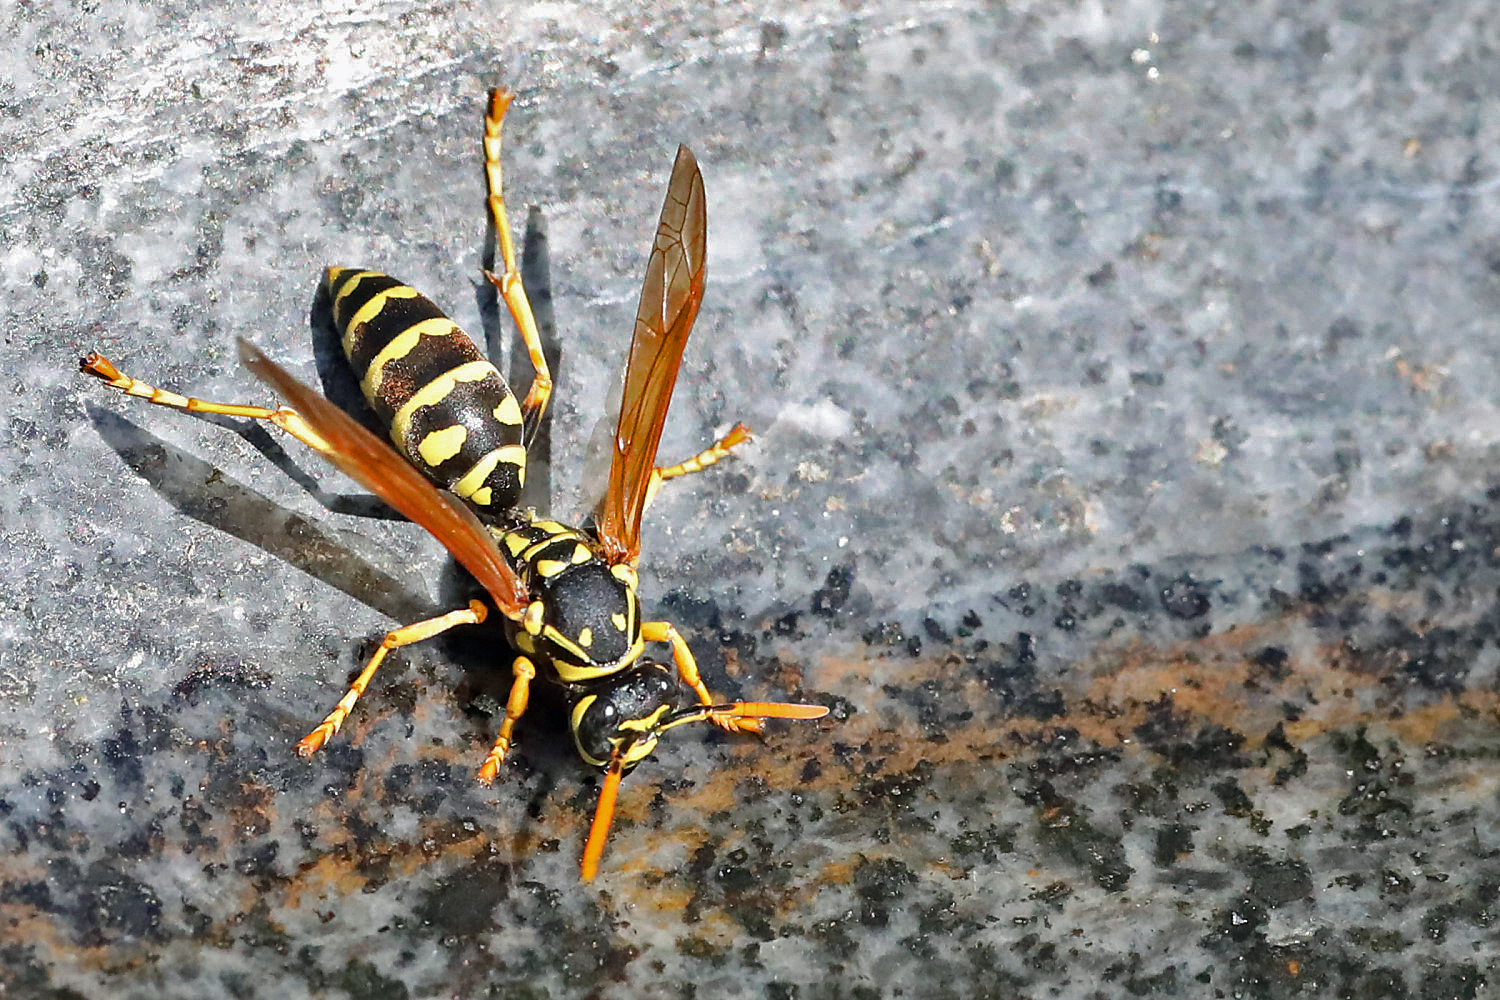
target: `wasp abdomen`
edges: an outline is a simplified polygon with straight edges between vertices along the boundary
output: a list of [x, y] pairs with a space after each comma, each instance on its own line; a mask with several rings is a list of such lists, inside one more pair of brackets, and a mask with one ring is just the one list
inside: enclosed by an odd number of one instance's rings
[[525, 456], [522, 410], [502, 376], [481, 354], [470, 338], [430, 300], [388, 274], [333, 266], [325, 272], [333, 320], [368, 403], [390, 427], [390, 436], [399, 451], [438, 485], [482, 507], [502, 512], [516, 505], [524, 480]]

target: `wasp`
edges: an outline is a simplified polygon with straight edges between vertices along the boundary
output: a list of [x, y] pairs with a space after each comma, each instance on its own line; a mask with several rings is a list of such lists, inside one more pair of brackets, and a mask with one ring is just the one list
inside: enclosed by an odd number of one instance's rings
[[[245, 366], [288, 401], [279, 407], [218, 403], [169, 392], [123, 374], [100, 353], [83, 358], [80, 369], [124, 393], [175, 409], [267, 421], [304, 443], [401, 514], [430, 532], [481, 586], [489, 599], [390, 631], [334, 709], [295, 749], [307, 758], [337, 733], [388, 653], [459, 626], [481, 624], [498, 611], [513, 677], [498, 734], [477, 775], [485, 786], [494, 781], [513, 744], [513, 729], [527, 708], [531, 683], [539, 677], [562, 688], [576, 751], [605, 775], [580, 866], [583, 881], [595, 878], [610, 826], [621, 779], [652, 752], [665, 731], [704, 721], [732, 732], [759, 733], [766, 718], [814, 720], [828, 713], [823, 705], [770, 702], [716, 702], [705, 686], [689, 645], [669, 622], [642, 620], [637, 571], [643, 510], [664, 482], [714, 465], [750, 436], [742, 424], [686, 462], [656, 466], [658, 446], [683, 353], [703, 296], [707, 239], [705, 194], [700, 168], [687, 146], [679, 147], [646, 270], [627, 365], [606, 491], [587, 520], [573, 527], [518, 507], [526, 473], [527, 442], [541, 422], [554, 386], [518, 266], [503, 193], [500, 159], [502, 123], [513, 95], [498, 89], [490, 94], [483, 135], [488, 213], [496, 235], [502, 272], [483, 271], [503, 299], [534, 367], [533, 382], [520, 400], [467, 335], [433, 303], [408, 285], [377, 271], [331, 266], [323, 276], [333, 324], [368, 403], [390, 429], [391, 446], [241, 338], [238, 351]], [[647, 643], [668, 645], [675, 670], [646, 656]]]

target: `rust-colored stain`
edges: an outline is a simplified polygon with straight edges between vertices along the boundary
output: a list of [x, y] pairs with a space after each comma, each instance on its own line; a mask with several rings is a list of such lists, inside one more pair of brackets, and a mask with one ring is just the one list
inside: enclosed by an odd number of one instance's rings
[[[557, 887], [628, 909], [642, 927], [669, 926], [691, 912], [695, 946], [728, 948], [746, 932], [733, 899], [781, 920], [814, 907], [820, 892], [854, 886], [873, 865], [913, 866], [948, 881], [970, 877], [973, 865], [953, 856], [946, 840], [900, 826], [901, 808], [887, 794], [962, 823], [971, 814], [992, 825], [1008, 816], [1044, 838], [1079, 821], [1071, 801], [1017, 801], [996, 768], [1050, 760], [1060, 746], [1155, 758], [1140, 733], [1165, 715], [1184, 733], [1216, 726], [1233, 734], [1245, 752], [1263, 748], [1273, 732], [1299, 746], [1359, 727], [1416, 746], [1500, 717], [1500, 694], [1485, 689], [1449, 693], [1401, 688], [1398, 661], [1356, 662], [1338, 642], [1310, 643], [1317, 628], [1295, 609], [1260, 622], [1159, 646], [1138, 640], [1100, 643], [1070, 665], [1035, 679], [1060, 695], [1059, 710], [1044, 719], [1011, 713], [962, 654], [905, 658], [862, 647], [856, 655], [817, 659], [757, 680], [774, 690], [836, 691], [849, 712], [805, 726], [772, 726], [765, 740], [708, 735], [699, 748], [684, 740], [669, 762], [654, 759], [626, 780], [599, 883]], [[562, 772], [535, 815], [520, 813], [522, 796], [503, 780], [477, 798], [490, 808], [464, 819], [440, 805], [398, 837], [379, 828], [392, 809], [415, 809], [419, 800], [386, 780], [399, 767], [449, 769], [459, 782], [482, 757], [482, 734], [419, 744], [372, 738], [391, 727], [433, 732], [445, 693], [428, 690], [408, 712], [383, 705], [377, 688], [338, 737], [364, 753], [362, 767], [341, 770], [311, 759], [300, 782], [309, 789], [337, 774], [338, 795], [315, 797], [299, 808], [305, 847], [284, 857], [270, 877], [243, 877], [221, 887], [237, 917], [218, 915], [202, 940], [233, 940], [238, 920], [258, 912], [301, 911], [323, 923], [338, 918], [337, 902], [397, 879], [428, 884], [489, 858], [506, 867], [543, 852], [577, 853], [586, 832], [592, 805], [588, 768]], [[239, 773], [229, 732], [199, 745], [209, 767], [196, 790], [203, 802], [215, 788], [219, 806], [195, 811], [195, 839], [186, 847], [168, 837], [157, 857], [197, 866], [229, 866], [290, 819], [275, 783]], [[802, 844], [794, 874], [704, 897], [704, 872], [755, 846], [739, 819], [752, 809], [758, 823], [805, 822], [817, 812], [816, 840]], [[54, 914], [10, 902], [0, 910], [6, 933], [37, 941], [63, 933]], [[106, 968], [136, 953], [113, 946], [82, 948], [64, 943], [82, 967]], [[941, 728], [923, 723], [909, 700], [919, 693], [954, 712]], [[10, 883], [39, 878], [23, 859], [2, 866]], [[1267, 670], [1260, 657], [1268, 646], [1293, 650], [1278, 670]], [[1036, 865], [1030, 881], [1056, 883], [1061, 868]], [[275, 929], [289, 924], [284, 914], [257, 918]], [[448, 794], [426, 786], [423, 801]], [[973, 801], [951, 793], [976, 788]]]
[[[962, 674], [962, 657], [916, 658], [901, 664], [901, 691], [932, 681], [948, 685], [954, 698], [976, 708], [973, 719], [944, 731], [942, 740], [929, 739], [901, 704], [884, 693], [846, 720], [772, 735], [766, 743], [740, 739], [713, 750], [714, 764], [689, 765], [692, 781], [649, 765], [627, 780], [607, 858], [617, 866], [603, 878], [611, 892], [650, 912], [669, 912], [689, 904], [693, 887], [653, 860], [665, 837], [674, 846], [665, 856], [682, 859], [708, 844], [725, 853], [741, 844], [741, 833], [704, 825], [711, 816], [733, 815], [748, 787], [779, 796], [794, 788], [827, 804], [848, 796], [860, 778], [905, 773], [924, 763], [957, 776], [994, 761], [1025, 755], [1046, 736], [1069, 730], [1082, 742], [1149, 754], [1133, 734], [1165, 700], [1188, 724], [1221, 726], [1244, 736], [1245, 748], [1257, 748], [1276, 725], [1297, 743], [1359, 725], [1382, 728], [1406, 742], [1421, 743], [1441, 738], [1445, 728], [1481, 716], [1494, 719], [1500, 712], [1500, 696], [1484, 690], [1437, 696], [1373, 718], [1368, 703], [1383, 696], [1388, 678], [1344, 668], [1337, 647], [1316, 647], [1293, 660], [1279, 680], [1257, 667], [1256, 653], [1267, 646], [1285, 642], [1306, 623], [1296, 614], [1158, 648], [1139, 641], [1099, 647], [1065, 675], [1050, 678], [1064, 693], [1064, 713], [1046, 720], [998, 718], [984, 708], [992, 697], [977, 678]], [[495, 786], [495, 822], [472, 831], [432, 818], [423, 819], [421, 837], [365, 843], [362, 852], [386, 855], [389, 875], [410, 874], [437, 862], [448, 868], [493, 849], [523, 855], [549, 840], [576, 847], [587, 828], [587, 811], [549, 808], [507, 839], [502, 811], [513, 806], [502, 785]], [[402, 753], [395, 743], [367, 765], [340, 798], [316, 806], [321, 855], [295, 872], [283, 889], [283, 902], [291, 907], [360, 890], [369, 882], [340, 822], [350, 809], [385, 796], [378, 778]], [[868, 688], [869, 660], [830, 657], [805, 668], [810, 687]], [[807, 886], [848, 884], [862, 860], [898, 855], [899, 851], [872, 843], [863, 852], [825, 860], [807, 876]], [[264, 820], [269, 805], [264, 788], [245, 786], [250, 799], [234, 812], [234, 821]], [[471, 748], [461, 744], [423, 746], [422, 757], [463, 765]], [[736, 928], [731, 922], [697, 929], [699, 935], [732, 937]], [[357, 746], [364, 726], [401, 725], [400, 719], [374, 719], [350, 727]], [[660, 793], [669, 801], [665, 819], [656, 816], [653, 804]], [[856, 751], [844, 758], [830, 748], [834, 741]], [[809, 760], [821, 765], [815, 777], [805, 774]], [[1046, 826], [1047, 809], [1036, 818]]]
[[318, 856], [313, 862], [300, 868], [296, 875], [288, 882], [282, 901], [283, 906], [293, 909], [302, 907], [304, 896], [309, 896], [315, 901], [324, 897], [352, 894], [361, 890], [368, 880], [356, 872], [352, 858], [337, 854], [329, 853]]
[[277, 817], [275, 790], [268, 785], [250, 781], [244, 781], [239, 784], [238, 794], [228, 807], [228, 820], [243, 839], [264, 835], [274, 827]]
[[[823, 724], [827, 738], [854, 744], [870, 743], [870, 755], [880, 758], [882, 772], [904, 771], [921, 761], [944, 765], [996, 754], [1011, 756], [1046, 735], [1069, 729], [1099, 747], [1121, 747], [1138, 742], [1132, 734], [1148, 721], [1152, 708], [1168, 698], [1173, 711], [1196, 723], [1222, 726], [1240, 733], [1252, 749], [1279, 723], [1288, 737], [1300, 742], [1362, 724], [1417, 745], [1442, 739], [1446, 729], [1477, 718], [1500, 719], [1500, 692], [1475, 690], [1394, 700], [1389, 692], [1390, 676], [1347, 668], [1347, 655], [1336, 645], [1318, 645], [1290, 660], [1285, 678], [1275, 680], [1256, 664], [1256, 655], [1267, 646], [1288, 644], [1305, 623], [1300, 615], [1289, 616], [1159, 648], [1140, 641], [1099, 646], [1070, 671], [1047, 680], [1064, 693], [1064, 712], [1049, 719], [996, 718], [982, 709], [992, 697], [977, 678], [962, 675], [962, 657], [912, 659], [900, 670], [902, 690], [933, 681], [952, 686], [954, 700], [977, 708], [974, 720], [945, 730], [943, 742], [924, 739], [910, 712], [881, 693], [875, 704], [843, 723]], [[844, 691], [860, 686], [877, 693], [867, 680], [868, 660], [826, 659], [811, 671], [815, 688], [824, 682]], [[833, 765], [807, 789], [829, 791], [846, 776]], [[813, 740], [807, 744], [826, 764], [830, 759]]]

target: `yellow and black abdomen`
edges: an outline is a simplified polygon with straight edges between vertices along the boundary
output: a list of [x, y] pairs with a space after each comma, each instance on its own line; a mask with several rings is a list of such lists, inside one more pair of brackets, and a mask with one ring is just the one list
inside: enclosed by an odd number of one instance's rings
[[481, 354], [471, 339], [427, 298], [392, 277], [378, 272], [332, 267], [325, 273], [333, 320], [368, 403], [390, 427], [390, 435], [398, 450], [435, 484], [499, 515], [517, 504], [526, 471], [522, 413], [517, 400], [500, 374]]

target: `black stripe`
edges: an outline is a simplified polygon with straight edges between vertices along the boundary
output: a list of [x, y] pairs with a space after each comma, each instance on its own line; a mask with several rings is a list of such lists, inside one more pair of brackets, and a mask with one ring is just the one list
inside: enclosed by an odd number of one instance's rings
[[[487, 478], [483, 486], [488, 486], [491, 491], [488, 502], [480, 507], [503, 513], [513, 509], [519, 501], [522, 489], [520, 478], [520, 469], [512, 463], [500, 462]], [[486, 515], [493, 519], [496, 515]]]
[[[512, 394], [497, 372], [491, 371], [480, 381], [459, 383], [444, 399], [433, 405], [420, 407], [412, 413], [403, 447], [417, 465], [424, 466], [417, 447], [428, 434], [458, 424], [465, 426], [468, 436], [458, 454], [430, 471], [445, 487], [454, 484], [483, 457], [497, 448], [522, 443], [522, 427], [502, 423], [493, 416], [493, 410]], [[495, 479], [503, 473], [504, 462], [490, 478]], [[509, 481], [491, 486], [509, 486]], [[509, 475], [516, 478], [513, 468]]]
[[[348, 269], [341, 274], [341, 280], [336, 284], [331, 284], [329, 290], [333, 303], [333, 321], [341, 333], [347, 325], [349, 318], [363, 306], [377, 293], [404, 284], [389, 275], [362, 272], [358, 269]], [[355, 277], [362, 275], [354, 289], [342, 301], [338, 297], [339, 293], [351, 283]]]
[[569, 537], [561, 537], [555, 541], [545, 545], [541, 549], [534, 553], [528, 561], [533, 564], [549, 560], [571, 565], [572, 555], [578, 543], [576, 539]]
[[403, 357], [389, 361], [383, 367], [378, 393], [380, 404], [389, 408], [391, 414], [398, 410], [419, 390], [445, 373], [463, 364], [484, 359], [470, 339], [459, 330], [450, 335], [435, 337], [422, 337], [411, 351]]
[[[381, 401], [394, 412], [415, 390], [443, 372], [471, 360], [478, 360], [482, 357], [467, 336], [459, 332], [458, 336], [425, 337], [403, 358], [393, 360], [382, 368]], [[416, 324], [429, 319], [446, 318], [430, 300], [420, 296], [413, 298], [388, 299], [377, 315], [352, 332], [348, 352], [351, 365], [361, 380], [367, 376], [370, 364], [395, 338]], [[383, 386], [393, 382], [404, 387], [387, 392]]]

